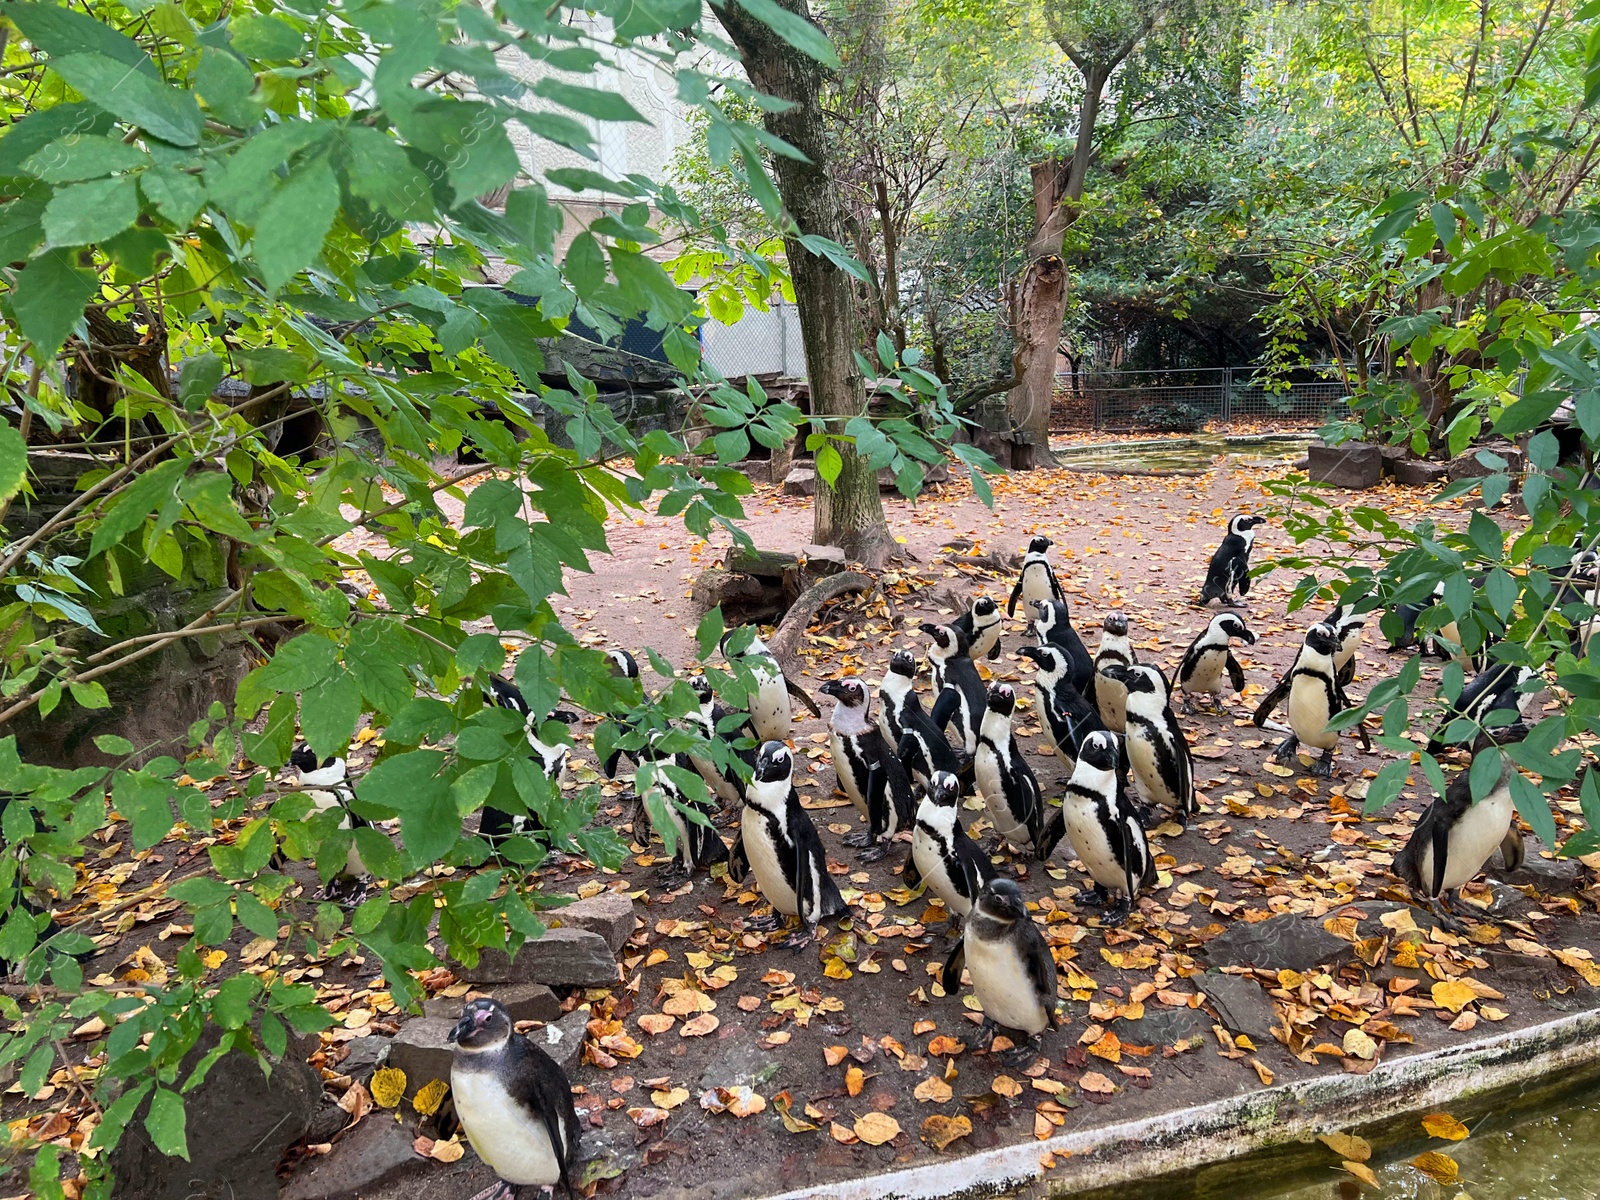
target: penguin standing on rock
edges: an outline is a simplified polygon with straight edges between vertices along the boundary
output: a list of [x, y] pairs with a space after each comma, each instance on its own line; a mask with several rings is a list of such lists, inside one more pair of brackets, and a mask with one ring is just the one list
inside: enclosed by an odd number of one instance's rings
[[1034, 629], [1040, 643], [1057, 645], [1066, 653], [1070, 666], [1070, 679], [1075, 689], [1085, 693], [1092, 689], [1094, 662], [1081, 638], [1071, 624], [1068, 607], [1064, 601], [1033, 601], [1031, 607], [1034, 617]]
[[916, 672], [915, 658], [909, 650], [900, 649], [892, 653], [886, 673], [879, 689], [878, 726], [887, 744], [892, 747], [899, 747], [904, 732], [905, 716], [911, 706], [920, 707], [920, 702], [913, 689]]
[[964, 830], [959, 816], [960, 782], [950, 772], [935, 772], [917, 810], [912, 843], [912, 854], [902, 875], [907, 887], [915, 887], [924, 882], [954, 918], [967, 916], [985, 883], [997, 875], [990, 860]]
[[1106, 729], [1119, 733], [1124, 733], [1126, 690], [1120, 680], [1107, 674], [1106, 669], [1113, 666], [1130, 666], [1138, 661], [1129, 636], [1129, 621], [1124, 613], [1115, 610], [1104, 618], [1101, 640], [1094, 659], [1095, 673], [1091, 693], [1084, 693], [1096, 706]]
[[793, 785], [794, 760], [790, 749], [780, 741], [770, 740], [761, 746], [752, 780], [746, 789], [740, 834], [729, 871], [738, 880], [753, 872], [757, 885], [774, 910], [773, 917], [746, 919], [745, 926], [754, 929], [776, 929], [780, 917], [798, 917], [803, 928], [784, 943], [796, 952], [812, 942], [818, 923], [845, 915], [848, 910], [828, 870], [826, 856], [820, 838]]
[[1087, 737], [1063, 797], [1062, 812], [1066, 833], [1074, 854], [1092, 877], [1094, 894], [1103, 909], [1110, 903], [1110, 894], [1121, 893], [1117, 905], [1106, 912], [1103, 924], [1118, 925], [1126, 918], [1140, 890], [1155, 884], [1157, 875], [1153, 856], [1137, 813], [1128, 801], [1123, 757], [1115, 735], [1102, 730]]
[[[1439, 911], [1449, 892], [1463, 886], [1482, 870], [1496, 847], [1500, 848], [1506, 873], [1515, 872], [1523, 862], [1525, 850], [1515, 814], [1509, 783], [1515, 767], [1502, 753], [1499, 774], [1489, 792], [1474, 803], [1469, 770], [1458, 772], [1442, 797], [1434, 799], [1418, 821], [1408, 841], [1394, 859], [1394, 872], [1417, 895], [1426, 897], [1431, 911], [1450, 927], [1460, 929], [1460, 922]], [[1519, 740], [1527, 735], [1526, 726], [1515, 725], [1481, 735], [1473, 751]]]
[[1245, 688], [1245, 672], [1231, 651], [1231, 639], [1236, 637], [1250, 645], [1256, 644], [1256, 637], [1246, 626], [1237, 613], [1222, 613], [1212, 619], [1186, 650], [1177, 672], [1177, 685], [1184, 693], [1184, 711], [1191, 713], [1195, 711], [1192, 698], [1199, 695], [1210, 695], [1213, 704], [1219, 707], [1224, 675], [1238, 694]]
[[1043, 937], [1029, 915], [1019, 886], [1010, 879], [994, 878], [984, 887], [958, 942], [941, 970], [941, 985], [946, 995], [954, 996], [959, 989], [963, 970], [971, 976], [975, 993], [984, 1014], [983, 1025], [989, 1036], [983, 1048], [992, 1045], [998, 1027], [1023, 1035], [1023, 1040], [999, 1057], [1010, 1066], [1030, 1061], [1038, 1054], [1040, 1034], [1055, 1026], [1058, 1006], [1056, 990], [1056, 966]]
[[865, 847], [858, 861], [871, 862], [884, 858], [889, 842], [902, 830], [910, 828], [913, 820], [911, 784], [904, 767], [869, 716], [869, 699], [865, 685], [859, 679], [849, 678], [825, 682], [819, 690], [836, 701], [830, 724], [829, 747], [839, 786], [869, 823], [865, 833], [848, 835], [842, 840], [852, 847]]
[[1195, 794], [1191, 751], [1171, 707], [1167, 681], [1158, 666], [1136, 665], [1107, 667], [1109, 673], [1126, 687], [1126, 751], [1138, 793], [1147, 804], [1157, 804], [1169, 810], [1179, 826], [1185, 825], [1189, 816], [1199, 812]]
[[1030, 540], [1018, 578], [1009, 598], [1006, 610], [1007, 617], [1014, 617], [1018, 599], [1028, 602], [1039, 600], [1062, 600], [1063, 594], [1048, 557], [1048, 551], [1053, 542], [1045, 535], [1036, 535]]
[[1001, 638], [1003, 619], [995, 600], [986, 596], [980, 596], [973, 601], [967, 612], [958, 617], [950, 625], [965, 635], [969, 644], [969, 654], [975, 660], [980, 658], [997, 659], [1001, 653]]
[[1240, 513], [1229, 521], [1226, 535], [1209, 562], [1206, 579], [1199, 597], [1200, 604], [1204, 605], [1216, 598], [1228, 606], [1236, 606], [1250, 589], [1249, 558], [1253, 543], [1255, 527], [1264, 523], [1266, 518]]
[[1050, 822], [1039, 783], [1016, 743], [1011, 724], [1016, 695], [1008, 684], [996, 683], [989, 691], [975, 754], [974, 771], [976, 784], [984, 799], [998, 838], [1015, 845], [1030, 844], [1037, 859], [1046, 861], [1060, 836], [1059, 819]]
[[[1337, 714], [1352, 706], [1338, 680], [1334, 659], [1338, 644], [1334, 630], [1319, 622], [1309, 630], [1294, 665], [1274, 689], [1265, 696], [1256, 712], [1253, 722], [1259, 727], [1268, 727], [1268, 717], [1278, 704], [1287, 701], [1289, 736], [1273, 751], [1272, 760], [1282, 762], [1294, 755], [1301, 743], [1322, 749], [1322, 756], [1310, 767], [1310, 774], [1320, 777], [1331, 777], [1333, 756], [1338, 745], [1339, 733], [1328, 726]], [[1356, 725], [1364, 750], [1370, 751], [1370, 738], [1364, 726]], [[1285, 728], [1274, 723], [1272, 727], [1281, 731]]]
[[1038, 711], [1041, 723], [1050, 738], [1056, 754], [1070, 771], [1076, 760], [1079, 746], [1089, 733], [1105, 728], [1097, 710], [1073, 685], [1070, 678], [1070, 665], [1066, 652], [1053, 642], [1023, 647], [1021, 652], [1039, 667], [1034, 679]]
[[759, 637], [753, 637], [745, 649], [736, 653], [729, 649], [738, 630], [729, 630], [721, 639], [721, 650], [731, 663], [737, 660], [750, 668], [757, 680], [757, 687], [748, 698], [750, 724], [758, 739], [784, 741], [790, 736], [792, 720], [790, 697], [798, 699], [813, 716], [820, 717], [821, 713], [814, 700], [797, 684], [789, 679], [776, 659]]
[[569, 1200], [577, 1200], [570, 1173], [577, 1167], [581, 1131], [567, 1075], [551, 1057], [515, 1029], [508, 1013], [497, 1000], [485, 997], [469, 1002], [447, 1038], [455, 1046], [450, 1075], [450, 1088], [457, 1116], [474, 1150], [501, 1180], [492, 1200], [513, 1200], [519, 1187], [560, 1185]]
[[969, 756], [975, 751], [986, 699], [985, 687], [969, 654], [965, 637], [956, 627], [925, 623], [919, 628], [930, 635], [929, 659], [937, 695], [931, 716], [934, 725], [943, 732], [954, 722], [959, 746]]
[[[313, 806], [306, 819], [331, 811], [342, 812], [337, 828], [344, 830], [370, 827], [370, 822], [349, 809], [354, 794], [348, 783], [345, 758], [334, 756], [320, 760], [307, 744], [301, 742], [291, 753], [289, 762]], [[348, 905], [359, 903], [365, 894], [370, 875], [352, 838], [342, 868], [324, 886], [324, 897], [333, 902]], [[277, 865], [282, 866], [282, 855], [277, 855]], [[485, 810], [485, 817], [493, 810]]]

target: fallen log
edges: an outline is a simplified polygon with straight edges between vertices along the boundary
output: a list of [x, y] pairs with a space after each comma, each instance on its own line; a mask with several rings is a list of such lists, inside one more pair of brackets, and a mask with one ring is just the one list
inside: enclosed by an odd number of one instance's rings
[[856, 571], [845, 571], [817, 580], [804, 590], [782, 618], [767, 646], [787, 673], [799, 667], [796, 653], [801, 640], [818, 611], [828, 602], [842, 595], [866, 591], [875, 586], [872, 576]]

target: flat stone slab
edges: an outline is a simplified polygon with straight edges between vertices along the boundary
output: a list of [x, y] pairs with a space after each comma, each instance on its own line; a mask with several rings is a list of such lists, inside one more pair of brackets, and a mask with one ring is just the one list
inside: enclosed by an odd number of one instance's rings
[[476, 967], [461, 967], [455, 972], [473, 984], [541, 983], [553, 986], [601, 986], [618, 982], [618, 967], [614, 953], [603, 936], [585, 929], [551, 928], [539, 939], [525, 943], [513, 959], [504, 950], [484, 949]]
[[1203, 955], [1214, 966], [1246, 966], [1278, 970], [1285, 969], [1304, 971], [1314, 966], [1342, 961], [1352, 953], [1351, 945], [1324, 929], [1319, 922], [1292, 914], [1281, 914], [1256, 923], [1237, 923], [1205, 944]]
[[412, 1135], [386, 1111], [376, 1110], [336, 1143], [331, 1153], [310, 1159], [290, 1180], [282, 1193], [282, 1200], [338, 1200], [343, 1197], [365, 1196], [375, 1187], [412, 1173], [425, 1170], [433, 1164], [415, 1153]]
[[1335, 447], [1314, 443], [1308, 449], [1308, 475], [1312, 481], [1350, 489], [1365, 489], [1374, 487], [1381, 481], [1383, 458], [1380, 447], [1365, 442], [1346, 442]]
[[569, 928], [583, 930], [600, 935], [606, 942], [613, 954], [620, 952], [634, 932], [636, 923], [634, 901], [624, 892], [607, 892], [584, 899], [579, 899], [561, 908], [546, 910], [541, 914], [551, 928]]
[[783, 481], [782, 488], [784, 494], [794, 496], [815, 496], [817, 487], [816, 473], [812, 465], [797, 465], [792, 466]]
[[1276, 1009], [1263, 987], [1252, 978], [1218, 973], [1208, 973], [1192, 980], [1204, 993], [1217, 1012], [1222, 1024], [1232, 1032], [1246, 1034], [1258, 1039], [1267, 1037], [1277, 1023]]
[[1406, 486], [1433, 486], [1443, 483], [1448, 474], [1448, 466], [1444, 464], [1422, 460], [1405, 459], [1394, 462], [1394, 476], [1397, 483]]
[[447, 1017], [421, 1017], [406, 1022], [391, 1041], [386, 1066], [403, 1070], [407, 1080], [406, 1094], [410, 1096], [423, 1086], [435, 1079], [448, 1080], [454, 1052], [453, 1044], [446, 1039], [457, 1019]]
[[561, 1015], [561, 1000], [549, 986], [541, 984], [508, 984], [481, 989], [474, 989], [460, 997], [430, 999], [423, 1004], [423, 1016], [458, 1021], [467, 1002], [481, 995], [491, 996], [505, 1007], [513, 1022], [532, 1021], [547, 1022], [556, 1021]]
[[1183, 1041], [1197, 1038], [1208, 1039], [1212, 1037], [1212, 1018], [1202, 1010], [1185, 1008], [1167, 1009], [1147, 1009], [1142, 1017], [1134, 1021], [1118, 1018], [1110, 1027], [1120, 1040], [1135, 1045], [1171, 1046]]

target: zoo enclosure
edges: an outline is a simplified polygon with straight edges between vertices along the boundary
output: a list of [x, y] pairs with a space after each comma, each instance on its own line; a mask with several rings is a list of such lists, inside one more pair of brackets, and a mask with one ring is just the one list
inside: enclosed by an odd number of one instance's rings
[[1322, 368], [1305, 368], [1286, 380], [1250, 366], [1213, 368], [1058, 372], [1051, 424], [1055, 432], [1081, 431], [1194, 430], [1213, 422], [1274, 421], [1310, 424], [1324, 423], [1344, 401], [1348, 391], [1338, 379], [1319, 378]]

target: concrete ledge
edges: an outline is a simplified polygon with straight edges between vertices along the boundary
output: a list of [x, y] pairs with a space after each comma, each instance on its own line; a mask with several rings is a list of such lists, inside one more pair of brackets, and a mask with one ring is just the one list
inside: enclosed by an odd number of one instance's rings
[[[1312, 1142], [1319, 1134], [1362, 1129], [1407, 1117], [1539, 1087], [1575, 1085], [1600, 1064], [1600, 1010], [1588, 1010], [1558, 1020], [1431, 1053], [1412, 1055], [1379, 1066], [1366, 1076], [1326, 1075], [1255, 1091], [1202, 1106], [939, 1161], [917, 1167], [783, 1193], [773, 1200], [955, 1200], [1002, 1195], [1067, 1197], [1113, 1188], [1118, 1196], [1140, 1195], [1139, 1184], [1227, 1163], [1234, 1179], [1243, 1178], [1240, 1160], [1263, 1151]], [[1056, 1155], [1057, 1167], [1045, 1172], [1039, 1158], [1047, 1152]], [[1188, 1188], [1168, 1185], [1158, 1193], [1169, 1197], [1188, 1194]], [[1317, 1147], [1329, 1167], [1338, 1165], [1329, 1152]]]

